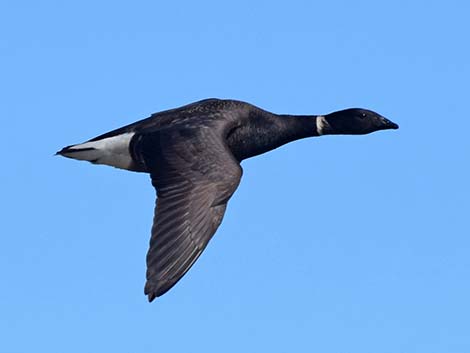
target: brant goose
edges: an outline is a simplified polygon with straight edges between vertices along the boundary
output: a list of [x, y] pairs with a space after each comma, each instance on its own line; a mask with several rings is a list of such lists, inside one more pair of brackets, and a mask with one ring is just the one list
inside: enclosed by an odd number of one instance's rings
[[166, 292], [175, 285], [190, 268], [203, 251], [221, 223], [228, 201], [239, 185], [242, 174], [241, 161], [274, 149], [292, 141], [313, 136], [340, 134], [364, 134], [387, 129], [398, 129], [398, 125], [372, 111], [363, 109], [347, 109], [324, 115], [278, 115], [244, 102], [231, 100], [207, 99], [178, 108], [157, 113], [147, 118], [96, 137], [84, 143], [65, 147], [56, 153], [65, 157], [88, 161], [95, 164], [103, 164], [132, 171], [149, 173], [157, 194], [157, 198], [148, 254], [145, 293], [150, 301]]

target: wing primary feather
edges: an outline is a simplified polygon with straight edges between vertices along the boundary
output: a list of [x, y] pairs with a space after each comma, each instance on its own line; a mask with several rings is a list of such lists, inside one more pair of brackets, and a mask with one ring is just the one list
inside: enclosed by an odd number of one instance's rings
[[[141, 137], [142, 145], [152, 150], [143, 153], [144, 158], [152, 158], [149, 161], [145, 160], [146, 165], [153, 166], [151, 170], [152, 182], [157, 191], [157, 198], [150, 248], [147, 255], [147, 281], [144, 291], [150, 301], [165, 293], [177, 283], [191, 267], [206, 247], [222, 220], [227, 202], [238, 186], [242, 173], [241, 167], [226, 146], [222, 134], [216, 133], [211, 129], [178, 127], [154, 132], [160, 136]], [[146, 137], [154, 140], [146, 142]], [[158, 141], [157, 145], [151, 141]]]

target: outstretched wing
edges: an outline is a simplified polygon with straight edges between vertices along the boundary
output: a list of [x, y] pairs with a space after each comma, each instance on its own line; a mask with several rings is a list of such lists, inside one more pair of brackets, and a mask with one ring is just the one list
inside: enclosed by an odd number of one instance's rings
[[141, 146], [147, 166], [151, 172], [152, 183], [158, 192], [149, 250], [147, 256], [147, 281], [144, 289], [150, 301], [168, 291], [186, 273], [202, 252], [222, 221], [227, 202], [238, 186], [242, 173], [242, 169], [226, 146], [221, 133], [214, 129], [202, 127], [198, 128], [183, 127], [162, 130], [141, 137]]

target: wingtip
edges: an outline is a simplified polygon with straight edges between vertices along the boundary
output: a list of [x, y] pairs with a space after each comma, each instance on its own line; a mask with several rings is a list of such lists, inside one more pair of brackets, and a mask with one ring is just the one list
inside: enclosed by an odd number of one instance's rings
[[146, 296], [148, 296], [148, 300], [150, 304], [156, 297], [157, 297], [155, 293], [151, 293]]
[[145, 284], [144, 294], [148, 296], [148, 300], [150, 304], [157, 296], [158, 296], [157, 289], [152, 285], [148, 282]]
[[171, 289], [172, 285], [168, 285], [166, 282], [162, 283], [161, 282], [156, 284], [155, 283], [147, 282], [145, 286], [144, 293], [148, 297], [148, 301], [151, 302], [156, 298], [161, 296], [167, 292]]

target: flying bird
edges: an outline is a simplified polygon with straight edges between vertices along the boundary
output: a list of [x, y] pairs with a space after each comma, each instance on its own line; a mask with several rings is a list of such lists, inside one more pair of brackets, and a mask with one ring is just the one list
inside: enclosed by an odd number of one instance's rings
[[147, 256], [147, 267], [145, 292], [150, 302], [168, 291], [182, 278], [201, 254], [221, 223], [229, 200], [239, 185], [242, 175], [241, 161], [274, 149], [292, 141], [308, 137], [343, 134], [350, 135], [368, 134], [379, 130], [398, 129], [398, 125], [370, 110], [356, 108], [343, 110], [324, 115], [297, 115], [275, 114], [245, 102], [233, 100], [207, 99], [174, 109], [156, 113], [145, 119], [103, 134], [83, 143], [65, 147], [56, 154], [66, 157], [106, 165], [131, 171], [149, 173], [157, 196], [149, 250]]

